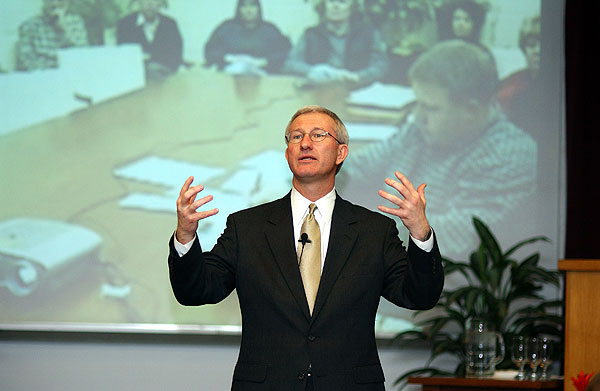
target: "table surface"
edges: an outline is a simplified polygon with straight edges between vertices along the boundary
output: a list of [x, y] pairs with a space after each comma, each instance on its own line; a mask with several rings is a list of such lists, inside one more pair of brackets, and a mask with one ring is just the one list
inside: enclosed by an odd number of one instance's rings
[[[345, 100], [348, 92], [342, 88], [312, 89], [298, 88], [296, 78], [285, 76], [270, 76], [261, 78], [235, 77], [202, 69], [196, 69], [174, 75], [163, 82], [149, 85], [143, 89], [65, 116], [4, 135], [0, 144], [0, 178], [5, 186], [0, 195], [0, 221], [22, 216], [32, 216], [69, 222], [92, 230], [102, 236], [102, 246], [98, 255], [101, 271], [95, 270], [81, 274], [67, 289], [45, 297], [0, 297], [3, 322], [61, 322], [67, 319], [75, 323], [132, 324], [142, 323], [163, 324], [198, 324], [198, 319], [210, 319], [212, 324], [241, 324], [236, 295], [230, 295], [221, 305], [187, 308], [177, 304], [171, 293], [167, 268], [168, 240], [176, 226], [176, 213], [153, 212], [119, 207], [119, 200], [134, 192], [161, 194], [165, 189], [159, 186], [115, 177], [114, 170], [144, 157], [154, 155], [198, 164], [225, 167], [228, 176], [239, 169], [241, 161], [267, 149], [282, 150], [281, 164], [285, 166], [283, 133], [290, 116], [300, 107], [309, 104], [322, 104], [332, 109], [347, 121], [352, 121], [353, 115], [347, 111]], [[116, 285], [129, 285], [132, 292], [122, 299], [103, 295], [100, 286], [108, 277]]]
[[506, 379], [482, 378], [450, 377], [408, 377], [408, 384], [422, 384], [424, 389], [454, 390], [497, 389], [563, 389], [563, 379], [552, 379], [544, 381], [530, 381], [528, 380], [522, 381]]

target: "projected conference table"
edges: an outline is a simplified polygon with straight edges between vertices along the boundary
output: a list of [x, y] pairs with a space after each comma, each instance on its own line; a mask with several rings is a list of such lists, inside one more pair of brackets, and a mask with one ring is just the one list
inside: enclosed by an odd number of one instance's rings
[[[204, 166], [219, 167], [221, 173], [208, 184], [217, 187], [239, 172], [240, 163], [266, 150], [281, 151], [280, 165], [285, 169], [283, 132], [291, 114], [305, 104], [321, 104], [333, 109], [345, 119], [394, 123], [396, 114], [362, 109], [351, 112], [345, 102], [347, 91], [343, 88], [300, 88], [298, 79], [284, 76], [272, 76], [260, 78], [233, 77], [203, 69], [194, 69], [177, 74], [161, 83], [150, 85], [143, 89], [62, 117], [3, 136], [0, 140], [0, 175], [3, 185], [0, 209], [0, 222], [23, 216], [60, 221], [94, 231], [101, 239], [100, 247], [84, 260], [73, 260], [43, 277], [51, 281], [43, 290], [21, 297], [2, 291], [1, 323], [34, 327], [38, 324], [59, 322], [115, 324], [157, 323], [162, 324], [241, 324], [235, 294], [217, 307], [183, 308], [176, 303], [170, 290], [166, 260], [168, 252], [167, 241], [176, 226], [175, 205], [176, 193], [157, 182], [118, 175], [118, 171], [150, 156]], [[123, 200], [133, 193], [168, 197], [173, 211], [123, 205]], [[212, 207], [224, 208], [216, 198]], [[186, 176], [191, 173], [173, 172], [173, 176]], [[286, 193], [277, 193], [272, 199]]]

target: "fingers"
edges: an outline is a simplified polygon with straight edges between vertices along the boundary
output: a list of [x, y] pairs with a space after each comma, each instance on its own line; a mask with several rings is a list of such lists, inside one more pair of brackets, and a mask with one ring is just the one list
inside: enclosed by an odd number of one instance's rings
[[[424, 204], [425, 202], [425, 196], [424, 191], [427, 185], [422, 183], [416, 190], [412, 183], [400, 172], [396, 170], [395, 175], [399, 181], [394, 180], [386, 177], [385, 183], [389, 186], [393, 188], [404, 197], [405, 200], [412, 202], [417, 202], [419, 197]], [[394, 203], [398, 205], [398, 203], [394, 201], [390, 200]], [[385, 197], [383, 198], [390, 199]]]
[[[190, 207], [188, 213], [184, 213], [181, 217], [183, 221], [183, 226], [192, 226], [196, 227], [196, 224], [201, 220], [214, 215], [219, 212], [219, 208], [214, 208], [210, 210], [204, 211], [197, 211], [191, 208]], [[211, 195], [210, 198], [207, 202], [213, 200]], [[204, 197], [207, 198], [209, 197]]]
[[[177, 200], [177, 208], [178, 214], [188, 217], [195, 214], [196, 210], [213, 199], [213, 195], [208, 195], [197, 200], [196, 199], [197, 194], [204, 190], [204, 186], [200, 185], [190, 186], [194, 179], [191, 175], [185, 182], [180, 192], [180, 194]], [[198, 212], [202, 214], [207, 212]], [[215, 212], [209, 215], [215, 214]]]
[[192, 186], [184, 193], [184, 197], [183, 200], [190, 204], [194, 202], [195, 202], [196, 195], [200, 192], [204, 190], [204, 186], [200, 185], [195, 185], [197, 186]]
[[214, 208], [212, 209], [207, 211], [197, 212], [195, 214], [195, 220], [198, 221], [211, 216], [216, 215], [219, 211], [219, 209], [218, 208]]
[[177, 215], [178, 219], [177, 228], [177, 238], [184, 243], [192, 240], [198, 227], [198, 222], [203, 219], [215, 215], [220, 211], [216, 208], [205, 211], [197, 211], [200, 207], [213, 200], [213, 195], [208, 195], [196, 200], [197, 194], [204, 190], [204, 186], [200, 185], [195, 186], [191, 186], [194, 179], [191, 175], [186, 180], [180, 191], [177, 201]]
[[402, 219], [405, 215], [405, 213], [403, 213], [403, 210], [399, 208], [395, 208], [387, 207], [379, 204], [378, 209], [381, 211], [385, 213], [399, 217]]
[[208, 195], [188, 205], [178, 205], [178, 218], [184, 226], [196, 225], [198, 221], [216, 214], [220, 211], [216, 208], [206, 211], [197, 211], [197, 209], [209, 202], [213, 200], [213, 195]]
[[410, 181], [400, 172], [396, 170], [395, 175], [398, 180], [386, 178], [385, 183], [389, 186], [396, 190], [400, 194], [392, 194], [383, 190], [379, 190], [378, 195], [389, 201], [398, 208], [392, 208], [380, 205], [378, 208], [382, 211], [402, 218], [410, 215], [414, 209], [424, 209], [426, 204], [424, 191], [427, 185], [426, 184], [422, 184], [416, 189]]
[[403, 205], [404, 201], [403, 199], [397, 196], [387, 192], [383, 190], [379, 190], [378, 192], [379, 196], [391, 202], [397, 206], [400, 207]]
[[197, 200], [190, 204], [190, 209], [195, 210], [196, 210], [205, 204], [213, 200], [213, 196], [212, 195], [208, 195], [204, 197], [198, 200]]
[[424, 192], [427, 185], [423, 183], [417, 189], [417, 191], [423, 203], [426, 204], [425, 194]]
[[379, 205], [378, 208], [382, 212], [396, 216], [404, 219], [410, 216], [415, 208], [415, 206], [409, 202], [399, 197], [379, 189], [379, 195], [389, 201], [393, 203], [396, 207], [390, 207], [382, 205]]
[[182, 197], [189, 188], [195, 177], [191, 176], [187, 178], [179, 193], [180, 197]]
[[379, 195], [383, 198], [393, 203], [397, 207], [391, 207], [379, 205], [378, 209], [383, 212], [400, 218], [402, 222], [408, 229], [411, 235], [420, 240], [429, 236], [430, 228], [425, 213], [426, 202], [425, 197], [425, 193], [426, 184], [422, 184], [416, 189], [410, 181], [400, 172], [396, 170], [395, 175], [398, 181], [388, 178], [385, 181], [386, 184], [398, 191], [399, 195], [391, 194], [383, 190], [379, 190]]
[[186, 180], [180, 191], [178, 201], [177, 199], [178, 205], [184, 206], [185, 205], [189, 205], [194, 202], [197, 194], [203, 190], [204, 190], [204, 186], [200, 185], [194, 186], [190, 186], [195, 177], [191, 176], [186, 179]]
[[396, 170], [395, 175], [403, 186], [409, 193], [416, 192], [415, 188], [405, 175], [398, 171], [397, 172]]
[[404, 197], [404, 199], [410, 200], [418, 197], [418, 194], [411, 182], [401, 173], [397, 170], [395, 173], [396, 178], [398, 178], [398, 181], [388, 178], [385, 179], [385, 183], [389, 186], [393, 188]]

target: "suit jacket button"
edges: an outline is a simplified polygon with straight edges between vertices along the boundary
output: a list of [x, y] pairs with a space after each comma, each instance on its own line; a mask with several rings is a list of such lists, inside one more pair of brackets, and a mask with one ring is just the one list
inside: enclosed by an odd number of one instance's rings
[[297, 376], [298, 380], [301, 381], [304, 379], [305, 375], [304, 373], [299, 373]]
[[312, 342], [316, 340], [316, 337], [313, 335], [309, 335], [308, 338], [309, 341]]

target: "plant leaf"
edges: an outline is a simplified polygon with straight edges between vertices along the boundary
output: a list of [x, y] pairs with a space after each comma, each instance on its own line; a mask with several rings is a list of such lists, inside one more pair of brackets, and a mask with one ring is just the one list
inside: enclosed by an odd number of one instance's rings
[[481, 241], [481, 243], [495, 265], [498, 265], [502, 263], [503, 259], [502, 253], [498, 242], [493, 234], [492, 234], [487, 225], [482, 222], [479, 218], [473, 216], [472, 220], [476, 231]]
[[480, 281], [482, 286], [487, 284], [487, 263], [488, 263], [486, 255], [485, 250], [481, 244], [477, 251], [472, 253], [470, 257], [470, 265], [473, 273]]
[[523, 246], [529, 244], [539, 241], [551, 242], [551, 241], [548, 237], [544, 236], [536, 236], [519, 242], [508, 250], [504, 255], [505, 258], [507, 258], [511, 255], [517, 250]]
[[470, 270], [468, 264], [457, 262], [452, 261], [446, 258], [442, 258], [444, 271], [445, 276], [451, 275], [455, 272], [459, 272], [465, 277], [467, 281], [471, 282], [471, 277], [468, 271]]

